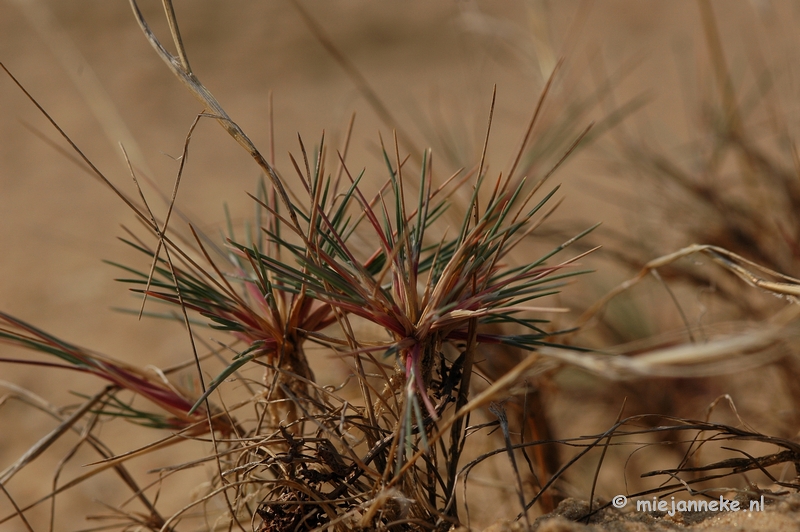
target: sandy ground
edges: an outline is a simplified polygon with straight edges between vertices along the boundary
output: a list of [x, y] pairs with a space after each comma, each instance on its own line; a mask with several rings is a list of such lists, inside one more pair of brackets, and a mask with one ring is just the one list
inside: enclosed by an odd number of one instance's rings
[[[497, 85], [497, 105], [488, 158], [491, 169], [507, 168], [549, 72], [559, 57], [567, 58], [542, 124], [554, 124], [564, 117], [559, 102], [590, 94], [608, 78], [615, 82], [614, 96], [581, 117], [576, 129], [637, 95], [648, 94], [651, 103], [625, 125], [629, 134], [651, 136], [679, 145], [692, 137], [692, 117], [684, 108], [683, 79], [704, 80], [702, 37], [696, 3], [688, 1], [512, 2], [370, 2], [354, 1], [302, 2], [342, 52], [356, 65], [419, 149], [434, 146], [439, 177], [475, 161], [480, 149], [493, 86]], [[110, 311], [111, 307], [134, 307], [137, 302], [114, 279], [118, 272], [100, 261], [108, 258], [145, 268], [147, 264], [118, 241], [122, 225], [136, 227], [133, 217], [108, 190], [33, 135], [29, 126], [64, 146], [50, 126], [6, 76], [0, 77], [0, 309], [65, 339], [140, 365], [169, 366], [190, 356], [186, 338], [176, 327]], [[186, 133], [200, 107], [160, 62], [143, 37], [125, 1], [0, 1], [0, 59], [109, 178], [129, 193], [135, 192], [117, 145], [122, 141], [137, 168], [149, 174], [161, 190], [170, 191]], [[376, 152], [378, 130], [388, 139], [392, 135], [341, 68], [321, 46], [290, 3], [273, 1], [176, 3], [192, 67], [241, 127], [266, 151], [268, 144], [268, 93], [275, 99], [275, 150], [278, 167], [288, 167], [287, 150], [297, 151], [297, 133], [314, 146], [324, 129], [330, 146], [338, 146], [351, 112], [358, 114], [349, 160], [379, 176], [382, 170]], [[177, 206], [209, 233], [223, 228], [223, 202], [228, 204], [236, 222], [247, 217], [253, 208], [244, 191], [252, 189], [259, 172], [245, 153], [215, 124], [207, 121], [195, 133]], [[792, 72], [786, 68], [798, 14], [792, 6], [742, 1], [717, 3], [721, 37], [737, 68], [762, 60], [785, 74], [779, 82], [793, 86]], [[618, 205], [597, 191], [618, 186], [601, 161], [614, 146], [613, 135], [568, 163], [556, 177], [564, 183], [562, 217], [607, 222], [608, 228], [635, 227], [636, 209]], [[14, 400], [0, 407], [0, 469], [7, 466], [53, 427], [53, 421]], [[60, 406], [76, 402], [69, 392], [94, 393], [101, 385], [91, 378], [16, 365], [2, 365], [0, 376]], [[105, 511], [97, 502], [118, 503], [114, 478], [102, 478], [65, 494], [58, 502], [59, 531], [88, 527], [82, 516]], [[16, 502], [25, 505], [48, 492], [56, 465], [71, 444], [64, 441], [6, 486]], [[199, 472], [163, 492], [164, 505], [174, 510], [204, 476]], [[141, 432], [104, 435], [114, 450], [121, 451], [152, 439]], [[167, 36], [158, 1], [141, 2], [158, 35]], [[143, 460], [141, 471], [188, 458], [167, 452]], [[61, 478], [73, 475], [94, 456], [80, 452]], [[503, 516], [486, 505], [474, 525], [488, 524]], [[30, 514], [36, 530], [45, 529], [46, 511]], [[332, 365], [330, 382], [342, 380], [347, 369]], [[7, 498], [0, 496], [0, 515], [12, 511]], [[536, 142], [545, 142], [549, 129], [538, 128]], [[0, 530], [21, 530], [17, 522], [0, 525]], [[28, 356], [2, 347], [0, 356]], [[573, 530], [548, 524], [539, 530]]]

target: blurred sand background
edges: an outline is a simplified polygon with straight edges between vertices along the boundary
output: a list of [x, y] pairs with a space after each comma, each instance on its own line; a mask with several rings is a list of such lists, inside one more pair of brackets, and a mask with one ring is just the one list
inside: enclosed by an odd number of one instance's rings
[[[547, 124], [562, 117], [558, 102], [592, 94], [607, 79], [615, 83], [614, 95], [583, 116], [581, 126], [642, 93], [650, 102], [623, 125], [631, 135], [652, 136], [677, 147], [693, 137], [692, 109], [686, 110], [686, 81], [709, 77], [697, 3], [688, 0], [630, 1], [371, 1], [302, 2], [341, 51], [355, 64], [419, 149], [433, 145], [438, 178], [478, 159], [493, 85], [497, 84], [497, 105], [487, 160], [495, 172], [507, 168], [549, 73], [560, 56], [567, 58], [545, 110]], [[23, 121], [65, 146], [41, 115], [5, 75], [0, 79], [0, 308], [59, 337], [139, 365], [169, 366], [191, 355], [185, 336], [177, 326], [111, 312], [110, 307], [137, 307], [137, 301], [114, 279], [118, 272], [100, 261], [109, 259], [146, 268], [148, 263], [120, 243], [121, 224], [136, 227], [135, 219], [112, 193], [29, 132]], [[99, 0], [3, 0], [0, 4], [0, 59], [106, 175], [129, 194], [135, 192], [117, 145], [122, 140], [139, 168], [146, 169], [163, 192], [171, 190], [186, 132], [201, 108], [159, 60], [136, 24], [127, 2]], [[352, 167], [384, 176], [375, 148], [379, 130], [388, 141], [391, 134], [348, 77], [315, 38], [291, 3], [276, 1], [176, 1], [176, 9], [193, 70], [259, 147], [268, 152], [268, 92], [274, 97], [277, 167], [289, 169], [287, 151], [297, 152], [297, 133], [313, 146], [324, 128], [331, 146], [339, 146], [350, 114], [358, 113], [349, 158]], [[177, 205], [202, 228], [213, 233], [223, 228], [223, 202], [238, 220], [250, 216], [257, 166], [216, 124], [206, 120], [195, 133]], [[752, 62], [770, 63], [786, 88], [797, 88], [789, 68], [800, 9], [796, 3], [714, 2], [725, 51], [745, 71]], [[569, 162], [553, 179], [563, 183], [561, 218], [606, 222], [606, 227], [635, 229], [647, 205], [622, 205], [597, 191], [628, 186], [628, 197], [636, 197], [634, 181], [620, 182], [604, 163], [615, 145], [609, 134]], [[96, 393], [103, 384], [83, 375], [2, 364], [0, 377], [33, 391], [58, 407], [77, 401], [69, 392]], [[0, 470], [55, 426], [52, 420], [13, 400], [0, 407]], [[119, 481], [109, 473], [58, 498], [56, 530], [75, 530], [91, 526], [82, 515], [106, 512], [95, 500], [118, 504]], [[69, 446], [62, 442], [6, 487], [21, 506], [48, 492], [54, 468]], [[204, 476], [199, 473], [162, 494], [167, 508], [174, 508]], [[156, 438], [135, 430], [135, 434], [103, 434], [116, 452]], [[160, 37], [168, 37], [159, 2], [143, 0], [141, 8]], [[94, 115], [88, 101], [103, 102], [92, 90], [95, 75], [120, 121], [106, 110]], [[143, 470], [187, 458], [166, 452], [143, 460]], [[63, 475], [66, 480], [95, 456], [81, 452]], [[45, 530], [46, 512], [32, 516], [37, 530]], [[8, 499], [0, 495], [0, 515], [12, 512]], [[153, 205], [164, 212], [151, 187], [145, 187]], [[0, 356], [28, 356], [1, 346]], [[330, 382], [341, 380], [345, 372], [333, 368]], [[20, 522], [9, 522], [1, 530], [21, 530]], [[488, 522], [498, 517], [486, 509], [481, 518]]]

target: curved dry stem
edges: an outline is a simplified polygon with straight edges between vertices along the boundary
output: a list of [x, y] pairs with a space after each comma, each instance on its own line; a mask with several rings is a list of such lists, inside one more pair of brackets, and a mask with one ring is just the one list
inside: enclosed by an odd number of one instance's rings
[[[637, 284], [649, 274], [680, 259], [696, 253], [703, 253], [748, 284], [784, 298], [793, 303], [798, 303], [800, 296], [800, 280], [780, 273], [760, 265], [733, 252], [717, 246], [695, 244], [649, 261], [637, 275], [614, 288], [598, 301], [583, 314], [578, 321], [577, 328], [582, 328], [600, 312], [613, 298]], [[783, 281], [770, 281], [750, 270], [754, 270]], [[781, 319], [792, 319], [788, 315]]]
[[200, 81], [190, 69], [187, 56], [180, 35], [171, 0], [164, 0], [164, 5], [174, 43], [178, 51], [178, 57], [173, 56], [160, 42], [150, 28], [139, 8], [136, 0], [130, 0], [130, 4], [137, 21], [145, 36], [159, 56], [163, 60], [170, 70], [211, 113], [215, 116], [220, 125], [246, 150], [267, 175], [287, 210], [295, 227], [299, 229], [300, 225], [295, 210], [281, 181], [273, 167], [266, 160], [238, 124], [231, 119], [213, 95]]

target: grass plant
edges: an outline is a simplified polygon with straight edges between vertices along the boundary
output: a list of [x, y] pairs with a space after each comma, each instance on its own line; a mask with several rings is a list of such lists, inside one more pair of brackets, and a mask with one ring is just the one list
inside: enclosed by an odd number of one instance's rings
[[[473, 169], [459, 172], [437, 184], [431, 152], [423, 152], [415, 180], [395, 136], [393, 150], [383, 149], [388, 178], [376, 197], [367, 200], [359, 185], [365, 173], [354, 174], [340, 152], [335, 177], [326, 170], [327, 148], [323, 139], [311, 154], [300, 140], [300, 162], [293, 158], [294, 182], [301, 184], [302, 200], [286, 186], [289, 180], [266, 159], [191, 71], [170, 1], [164, 6], [178, 55], [169, 54], [150, 30], [135, 2], [130, 3], [147, 38], [170, 68], [206, 107], [189, 131], [168, 214], [158, 221], [140, 191], [140, 202], [128, 198], [99, 172], [73, 143], [76, 152], [128, 205], [157, 239], [154, 247], [130, 231], [123, 241], [151, 258], [150, 272], [115, 263], [142, 298], [142, 315], [149, 299], [174, 305], [192, 343], [202, 394], [191, 398], [166, 379], [66, 343], [5, 314], [2, 340], [62, 359], [58, 367], [88, 371], [112, 383], [100, 407], [93, 397], [90, 412], [174, 430], [181, 436], [104, 461], [82, 479], [144, 453], [202, 435], [211, 436], [218, 473], [207, 494], [172, 517], [161, 517], [150, 503], [146, 523], [154, 529], [172, 529], [193, 506], [221, 496], [232, 524], [262, 518], [258, 530], [450, 528], [460, 522], [456, 490], [467, 433], [464, 422], [471, 411], [497, 397], [512, 380], [500, 380], [471, 402], [469, 391], [478, 351], [483, 344], [507, 345], [532, 351], [543, 345], [556, 345], [558, 331], [546, 330], [546, 315], [563, 309], [529, 303], [554, 294], [567, 278], [583, 273], [572, 265], [585, 253], [550, 264], [551, 259], [587, 230], [523, 267], [508, 264], [509, 252], [532, 236], [554, 209], [548, 203], [558, 189], [538, 195], [547, 175], [533, 186], [510, 176], [489, 178], [484, 167], [485, 151]], [[216, 119], [252, 156], [268, 178], [253, 196], [258, 212], [243, 241], [231, 233], [221, 247], [190, 225], [194, 243], [167, 236], [193, 129], [204, 118]], [[309, 341], [350, 359], [360, 399], [356, 404], [317, 384], [304, 348]], [[236, 355], [207, 386], [193, 335], [197, 320], [189, 314], [198, 313], [210, 327], [230, 333], [232, 340], [225, 348]], [[472, 199], [458, 227], [447, 229], [443, 222], [454, 190], [467, 184], [472, 188]], [[250, 389], [250, 398], [235, 407], [213, 406], [214, 396], [225, 406], [223, 391], [231, 378]], [[168, 419], [116, 397], [123, 390], [144, 398], [172, 415]], [[252, 364], [264, 367], [263, 381], [255, 384], [239, 374]], [[385, 332], [376, 336], [359, 335], [353, 321], [370, 322]], [[243, 417], [235, 412], [249, 404], [256, 416]], [[480, 202], [488, 185], [490, 193], [485, 205]]]
[[[600, 455], [589, 486], [587, 521], [610, 505], [593, 501], [601, 467], [611, 454], [674, 447], [681, 451], [677, 467], [652, 466], [640, 476], [670, 480], [630, 492], [629, 497], [727, 492], [719, 481], [756, 470], [782, 488], [798, 489], [797, 482], [776, 477], [769, 468], [799, 463], [800, 447], [789, 437], [768, 436], [742, 423], [736, 426], [659, 414], [619, 415], [609, 429], [589, 436], [555, 437], [532, 381], [570, 366], [612, 382], [657, 378], [691, 378], [745, 371], [774, 362], [796, 338], [800, 281], [757, 232], [767, 221], [749, 233], [754, 211], [733, 208], [716, 188], [699, 186], [658, 157], [637, 153], [638, 161], [662, 171], [717, 213], [734, 212], [726, 240], [698, 230], [690, 235], [703, 243], [645, 261], [622, 248], [615, 256], [644, 269], [594, 304], [573, 327], [555, 327], [548, 319], [567, 310], [554, 301], [564, 283], [589, 272], [578, 263], [598, 247], [587, 243], [592, 224], [563, 239], [548, 252], [520, 263], [514, 255], [536, 238], [559, 204], [557, 188], [547, 180], [573, 154], [636, 110], [643, 100], [636, 97], [594, 127], [574, 127], [591, 103], [580, 101], [545, 143], [531, 147], [529, 140], [552, 82], [547, 83], [508, 173], [492, 173], [486, 162], [495, 106], [492, 94], [483, 146], [470, 167], [440, 177], [431, 150], [417, 151], [407, 132], [394, 133], [389, 144], [378, 138], [385, 170], [378, 176], [348, 161], [349, 133], [340, 149], [332, 149], [323, 134], [313, 150], [300, 138], [289, 169], [278, 169], [272, 157], [266, 158], [191, 69], [171, 0], [163, 2], [175, 54], [157, 38], [135, 1], [130, 1], [134, 16], [156, 53], [203, 106], [187, 135], [167, 214], [160, 220], [149, 205], [132, 164], [128, 168], [140, 196], [132, 198], [100, 172], [17, 79], [2, 67], [65, 139], [75, 154], [134, 214], [147, 234], [127, 229], [122, 241], [147, 258], [149, 270], [111, 261], [141, 303], [132, 315], [173, 319], [186, 333], [194, 358], [180, 367], [194, 367], [198, 390], [179, 386], [170, 369], [141, 368], [83, 348], [0, 311], [0, 343], [38, 352], [41, 358], [4, 357], [0, 362], [90, 373], [107, 385], [67, 413], [38, 404], [59, 422], [56, 427], [0, 475], [0, 485], [15, 510], [0, 521], [32, 529], [27, 512], [104, 472], [114, 470], [132, 494], [126, 504], [112, 510], [109, 529], [175, 531], [190, 528], [275, 532], [295, 530], [468, 530], [471, 524], [468, 490], [480, 489], [474, 470], [497, 457], [511, 473], [515, 520], [532, 530], [534, 511], [547, 512], [575, 486], [569, 475], [578, 462]], [[578, 345], [574, 335], [598, 320], [609, 302], [646, 278], [701, 253], [737, 281], [726, 295], [751, 309], [746, 285], [778, 296], [788, 303], [752, 328], [739, 321], [734, 332], [695, 337], [637, 348]], [[175, 228], [176, 202], [195, 127], [208, 120], [217, 121], [253, 159], [263, 175], [251, 197], [256, 215], [241, 229], [230, 222], [222, 242], [187, 221], [188, 233]], [[70, 432], [81, 435], [70, 456], [82, 445], [91, 446], [101, 458], [39, 500], [19, 505], [5, 485]], [[157, 503], [162, 482], [196, 467], [208, 467], [211, 479], [179, 510], [165, 515]], [[199, 447], [203, 456], [157, 470], [158, 479], [142, 487], [127, 468], [132, 460], [171, 446]], [[737, 149], [743, 167], [773, 169], [779, 165], [748, 142], [726, 83], [727, 121], [720, 139]], [[126, 430], [152, 431], [153, 442], [115, 455], [104, 445], [95, 426], [112, 421]], [[303, 10], [307, 22], [387, 123], [392, 116], [366, 81]], [[336, 387], [317, 377], [324, 358], [345, 363], [351, 376]], [[720, 56], [708, 4], [701, 1], [712, 56]], [[516, 362], [500, 376], [486, 360], [501, 351]], [[789, 174], [778, 172], [780, 190], [793, 206], [796, 193]], [[215, 347], [205, 344], [197, 333], [203, 327], [225, 335]], [[557, 446], [575, 453], [561, 461], [542, 451]], [[36, 405], [37, 397], [8, 383], [15, 397]], [[520, 413], [509, 414], [512, 397], [524, 397]], [[717, 459], [727, 445], [736, 445], [736, 458]], [[498, 433], [487, 453], [475, 442]], [[362, 184], [380, 182], [377, 193], [369, 196]], [[709, 278], [682, 273], [697, 285]], [[719, 63], [715, 71], [720, 81], [728, 76]], [[538, 172], [542, 162], [554, 158], [547, 171]], [[539, 431], [524, 427], [536, 417]], [[743, 446], [763, 443], [757, 452]], [[465, 189], [468, 203], [457, 204]], [[760, 494], [750, 485], [747, 496]]]

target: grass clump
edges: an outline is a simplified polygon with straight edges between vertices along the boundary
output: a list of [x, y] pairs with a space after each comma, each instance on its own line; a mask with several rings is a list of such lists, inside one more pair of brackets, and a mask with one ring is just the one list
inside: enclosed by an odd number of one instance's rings
[[[359, 186], [365, 173], [354, 174], [340, 153], [335, 174], [328, 172], [325, 139], [311, 154], [301, 141], [299, 163], [293, 158], [294, 182], [301, 184], [300, 197], [286, 186], [288, 179], [265, 158], [190, 70], [171, 2], [164, 3], [178, 55], [171, 55], [153, 34], [135, 2], [131, 2], [138, 21], [156, 51], [207, 108], [191, 125], [168, 213], [162, 222], [155, 217], [140, 189], [140, 201], [129, 198], [102, 175], [73, 143], [74, 150], [138, 217], [157, 240], [154, 247], [132, 232], [123, 240], [152, 260], [149, 272], [118, 264], [150, 315], [148, 300], [167, 303], [175, 309], [164, 314], [183, 323], [194, 351], [200, 393], [182, 391], [162, 372], [149, 372], [79, 348], [4, 314], [1, 340], [60, 358], [59, 368], [90, 372], [112, 383], [101, 396], [92, 398], [81, 411], [174, 431], [173, 437], [120, 456], [108, 456], [78, 481], [162, 447], [210, 439], [214, 452], [201, 461], [216, 464], [216, 475], [200, 498], [172, 516], [162, 516], [143, 488], [134, 490], [146, 503], [146, 518], [127, 518], [155, 530], [171, 530], [197, 505], [206, 505], [205, 518], [241, 527], [247, 521], [260, 531], [312, 529], [448, 529], [461, 523], [456, 488], [461, 473], [470, 412], [502, 396], [536, 361], [535, 355], [471, 400], [472, 375], [480, 366], [480, 346], [493, 343], [533, 351], [544, 345], [556, 345], [558, 332], [546, 329], [547, 315], [564, 309], [530, 302], [556, 293], [564, 280], [581, 272], [572, 266], [583, 254], [553, 263], [549, 261], [587, 230], [530, 263], [518, 267], [509, 262], [511, 251], [531, 238], [555, 208], [548, 204], [558, 188], [538, 197], [545, 178], [530, 186], [525, 179], [487, 175], [484, 154], [471, 170], [457, 172], [439, 184], [435, 178], [432, 152], [423, 152], [416, 179], [395, 138], [393, 150], [382, 149], [388, 177], [376, 196], [368, 200]], [[168, 227], [195, 126], [204, 118], [216, 119], [252, 156], [267, 177], [253, 196], [258, 213], [241, 241], [232, 229], [222, 246], [189, 225], [193, 239], [181, 239]], [[352, 383], [333, 388], [318, 384], [307, 351], [309, 343], [350, 361]], [[225, 367], [207, 384], [195, 331], [202, 324], [230, 334], [231, 341], [221, 345]], [[450, 228], [447, 211], [456, 190], [469, 185], [471, 198], [460, 222]], [[167, 417], [131, 403], [130, 392], [169, 412]], [[233, 405], [225, 397], [242, 385], [247, 397]], [[199, 462], [192, 462], [162, 471], [167, 477]], [[215, 497], [222, 501], [218, 516], [207, 506]], [[260, 382], [251, 378], [253, 368], [264, 369]], [[17, 471], [33, 459], [28, 455], [20, 460]], [[520, 503], [528, 496], [519, 480]], [[17, 510], [20, 520], [32, 505]]]
[[[192, 71], [170, 0], [163, 2], [176, 54], [159, 42], [133, 0], [133, 13], [157, 54], [203, 105], [187, 136], [167, 214], [159, 220], [138, 185], [139, 174], [128, 165], [139, 194], [134, 200], [109, 181], [51, 119], [85, 164], [132, 210], [148, 234], [127, 230], [123, 241], [147, 258], [149, 269], [112, 261], [142, 305], [130, 313], [176, 320], [185, 330], [194, 358], [172, 369], [140, 368], [74, 345], [0, 312], [0, 341], [52, 357], [2, 361], [90, 373], [108, 382], [105, 388], [66, 413], [50, 408], [59, 425], [0, 475], [2, 486], [72, 431], [82, 436], [64, 462], [88, 443], [101, 458], [73, 478], [36, 502], [19, 504], [5, 491], [15, 510], [0, 521], [27, 525], [30, 510], [103, 472], [115, 470], [130, 491], [130, 500], [111, 510], [109, 529], [183, 530], [188, 527], [266, 531], [313, 530], [462, 530], [471, 526], [471, 502], [485, 493], [476, 470], [491, 460], [505, 471], [506, 510], [526, 529], [534, 529], [533, 512], [547, 513], [568, 494], [589, 495], [580, 519], [591, 520], [610, 506], [594, 499], [602, 467], [645, 461], [646, 472], [625, 487], [630, 498], [686, 492], [690, 495], [727, 493], [723, 479], [758, 471], [780, 488], [797, 489], [796, 482], [775, 476], [766, 469], [798, 463], [797, 446], [789, 437], [768, 436], [744, 424], [728, 397], [739, 426], [709, 421], [715, 400], [703, 422], [657, 412], [631, 415], [626, 402], [609, 430], [568, 437], [549, 426], [541, 392], [567, 365], [620, 384], [671, 378], [688, 379], [748, 370], [770, 363], [793, 340], [799, 282], [762, 254], [741, 249], [714, 238], [655, 259], [632, 258], [632, 247], [613, 250], [622, 261], [644, 268], [590, 308], [574, 327], [556, 326], [548, 320], [565, 309], [551, 302], [570, 278], [585, 273], [576, 263], [597, 248], [586, 237], [594, 226], [569, 234], [541, 256], [532, 257], [527, 244], [543, 242], [542, 229], [556, 208], [558, 187], [546, 188], [548, 179], [574, 151], [616, 125], [644, 102], [636, 97], [591, 128], [574, 128], [594, 98], [579, 102], [542, 144], [528, 145], [552, 79], [547, 84], [508, 174], [489, 172], [486, 157], [495, 104], [493, 96], [482, 150], [468, 168], [439, 177], [431, 150], [419, 151], [402, 131], [378, 146], [384, 169], [378, 174], [359, 169], [346, 158], [350, 137], [335, 151], [323, 135], [313, 150], [301, 140], [287, 172], [265, 157]], [[688, 326], [680, 338], [648, 345], [584, 348], [572, 334], [589, 328], [609, 302], [646, 277], [679, 265], [685, 257], [703, 256], [741, 280], [792, 303], [755, 328], [739, 322], [732, 333]], [[196, 126], [215, 119], [252, 157], [264, 175], [251, 197], [256, 215], [241, 228], [231, 221], [222, 242], [206, 234], [186, 218], [188, 231], [175, 228], [176, 199]], [[116, 455], [103, 444], [98, 426], [113, 420], [115, 428], [131, 421], [159, 439]], [[211, 476], [179, 508], [166, 511], [158, 496], [174, 477], [204, 466]], [[175, 445], [194, 457], [153, 471], [159, 477], [143, 486], [129, 469], [133, 460]], [[341, 53], [337, 57], [384, 121], [392, 119], [363, 78]], [[724, 138], [735, 138], [751, 168], [763, 161], [742, 139], [743, 129], [730, 127]], [[580, 406], [557, 418], [562, 428], [582, 415], [596, 415], [600, 408]], [[331, 384], [331, 359], [348, 368], [347, 380]], [[193, 368], [196, 388], [178, 385], [176, 370]], [[539, 180], [530, 176], [554, 156], [557, 162]], [[332, 42], [314, 25], [316, 36], [337, 56]], [[595, 92], [598, 100], [613, 91], [610, 81]], [[661, 464], [670, 451], [680, 459], [677, 466]], [[215, 343], [207, 343], [200, 329], [215, 330]], [[749, 483], [744, 495], [755, 497], [764, 491]], [[643, 403], [657, 392], [649, 390], [630, 401]], [[697, 196], [704, 191], [684, 180], [679, 183]], [[24, 389], [13, 388], [16, 397], [36, 402]], [[723, 458], [727, 446], [736, 445], [736, 458]], [[366, 193], [366, 182], [379, 183], [377, 193]], [[555, 447], [574, 452], [562, 460]], [[717, 194], [708, 202], [728, 207]]]

